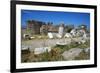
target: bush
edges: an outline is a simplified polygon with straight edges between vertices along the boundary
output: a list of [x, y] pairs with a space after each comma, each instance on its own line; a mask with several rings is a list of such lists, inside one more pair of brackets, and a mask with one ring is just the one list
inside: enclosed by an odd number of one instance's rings
[[60, 51], [61, 52], [59, 48], [53, 48], [50, 52], [46, 52], [42, 54], [41, 58], [42, 60], [40, 61], [58, 61], [63, 60], [63, 56], [62, 58]]
[[84, 53], [84, 49], [79, 55], [80, 56], [75, 57], [74, 60], [86, 60], [90, 59], [90, 52], [86, 53], [85, 51]]

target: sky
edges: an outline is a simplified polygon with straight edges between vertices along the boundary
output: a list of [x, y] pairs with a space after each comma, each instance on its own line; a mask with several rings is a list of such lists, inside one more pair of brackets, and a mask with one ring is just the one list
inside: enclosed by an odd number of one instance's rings
[[53, 22], [54, 25], [59, 25], [60, 23], [64, 23], [66, 25], [73, 24], [75, 26], [80, 26], [78, 25], [84, 24], [88, 26], [86, 27], [90, 27], [90, 13], [84, 13], [80, 12], [82, 13], [76, 12], [62, 12], [58, 11], [60, 12], [56, 11], [58, 12], [54, 11], [47, 11], [33, 10], [21, 10], [21, 24], [22, 26], [26, 26], [26, 21], [29, 20], [33, 20], [42, 21], [47, 23], [48, 22]]

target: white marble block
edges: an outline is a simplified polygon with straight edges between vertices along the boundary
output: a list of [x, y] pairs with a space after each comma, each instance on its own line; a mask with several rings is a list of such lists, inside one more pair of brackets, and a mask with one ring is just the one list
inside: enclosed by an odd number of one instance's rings
[[50, 52], [51, 50], [51, 48], [49, 47], [42, 47], [38, 48], [35, 48], [34, 50], [34, 54], [40, 54], [46, 52]]

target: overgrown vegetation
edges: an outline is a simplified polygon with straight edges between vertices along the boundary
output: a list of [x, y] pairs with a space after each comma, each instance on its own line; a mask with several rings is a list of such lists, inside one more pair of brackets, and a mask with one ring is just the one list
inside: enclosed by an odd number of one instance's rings
[[81, 48], [82, 49], [90, 47], [90, 41], [87, 41], [83, 44], [79, 44], [76, 42], [72, 42], [71, 44], [67, 45], [57, 45], [53, 47], [55, 48], [60, 48], [61, 53], [63, 53], [63, 52], [72, 48]]
[[42, 57], [41, 61], [62, 61], [63, 59], [62, 55], [61, 57], [61, 52], [59, 48], [54, 48], [56, 49], [52, 49], [50, 52], [46, 52], [40, 55], [42, 56], [41, 59]]
[[90, 59], [90, 52], [87, 52], [87, 53], [83, 51], [78, 55], [80, 56], [75, 57], [74, 60], [86, 60]]
[[40, 62], [53, 61], [60, 61], [64, 60], [61, 54], [61, 51], [60, 50], [62, 49], [58, 48], [54, 48], [56, 49], [52, 49], [50, 52], [46, 52], [38, 55], [33, 54], [35, 53], [33, 52], [25, 54], [22, 54], [22, 62]]
[[[72, 42], [71, 44], [65, 45], [57, 45], [51, 48], [53, 49], [49, 52], [46, 52], [41, 54], [35, 55], [34, 52], [32, 52], [30, 53], [31, 52], [22, 53], [21, 57], [23, 58], [21, 58], [22, 60], [20, 61], [25, 62], [40, 62], [53, 61], [64, 61], [64, 59], [62, 55], [63, 52], [66, 51], [67, 51], [73, 48], [79, 48], [84, 49], [90, 47], [90, 41], [86, 41], [83, 45], [82, 43], [80, 44], [76, 43], [78, 42]], [[75, 57], [74, 61], [75, 60], [85, 60], [90, 58], [90, 52], [87, 52], [87, 53], [83, 51], [78, 55], [80, 56]]]

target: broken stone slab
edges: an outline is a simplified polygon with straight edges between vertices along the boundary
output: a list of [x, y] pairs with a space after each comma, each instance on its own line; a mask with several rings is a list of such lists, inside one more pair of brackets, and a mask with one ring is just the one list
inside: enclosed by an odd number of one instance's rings
[[69, 50], [64, 52], [62, 55], [63, 56], [65, 60], [72, 60], [80, 54], [80, 51], [81, 53], [83, 49], [77, 48], [73, 48]]
[[66, 33], [64, 37], [67, 38], [72, 38], [72, 37], [71, 33]]
[[53, 33], [50, 32], [49, 31], [48, 36], [50, 39], [54, 38]]
[[29, 50], [29, 48], [31, 47], [27, 46], [22, 45], [21, 48], [21, 50]]
[[58, 38], [62, 38], [63, 37], [59, 34], [56, 34], [57, 39]]
[[90, 48], [85, 48], [84, 50], [86, 53], [90, 51]]
[[60, 34], [56, 33], [49, 32], [48, 35], [48, 36], [50, 39], [55, 38], [62, 38], [62, 36]]
[[65, 42], [57, 42], [56, 45], [67, 45], [67, 43]]
[[30, 37], [30, 39], [34, 39], [36, 37]]
[[42, 47], [38, 48], [35, 48], [34, 50], [34, 54], [40, 54], [46, 52], [50, 52], [51, 50], [51, 48], [49, 47]]

